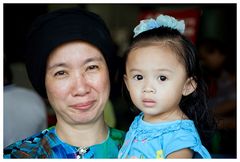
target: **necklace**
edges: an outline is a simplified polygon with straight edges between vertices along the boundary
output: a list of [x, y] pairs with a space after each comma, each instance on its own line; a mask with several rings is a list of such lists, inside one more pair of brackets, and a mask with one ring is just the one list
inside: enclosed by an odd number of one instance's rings
[[89, 147], [79, 147], [77, 150], [76, 155], [77, 153], [77, 159], [82, 159], [84, 154], [88, 152], [89, 151]]

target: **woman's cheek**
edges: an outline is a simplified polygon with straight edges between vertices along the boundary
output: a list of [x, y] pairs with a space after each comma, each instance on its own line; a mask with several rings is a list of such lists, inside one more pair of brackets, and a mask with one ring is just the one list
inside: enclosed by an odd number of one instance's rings
[[99, 91], [100, 89], [100, 91], [105, 90], [105, 89], [110, 87], [109, 84], [110, 86], [110, 82], [109, 77], [107, 72], [103, 72], [93, 75], [89, 75], [87, 79], [87, 80], [89, 84], [90, 85]]
[[70, 91], [70, 87], [68, 82], [60, 81], [52, 81], [48, 83], [47, 87], [49, 95], [59, 98], [65, 98], [66, 96]]

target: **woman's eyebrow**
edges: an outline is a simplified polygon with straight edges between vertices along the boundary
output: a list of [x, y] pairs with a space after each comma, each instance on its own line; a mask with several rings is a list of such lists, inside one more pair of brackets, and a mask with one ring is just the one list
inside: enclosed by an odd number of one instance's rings
[[[83, 65], [89, 63], [89, 62], [98, 61], [103, 62], [104, 61], [102, 57], [90, 57], [92, 58], [87, 58], [83, 63]], [[57, 63], [47, 67], [47, 69], [51, 70], [52, 69], [58, 67], [67, 67], [67, 64], [63, 62], [58, 62], [60, 63]]]
[[50, 69], [48, 70], [58, 67], [67, 67], [67, 64], [65, 63], [57, 63], [55, 64], [54, 64], [50, 66], [47, 67], [47, 69]]
[[90, 62], [96, 61], [100, 61], [100, 62], [104, 61], [102, 57], [92, 57], [87, 59], [82, 63], [85, 64], [86, 64]]

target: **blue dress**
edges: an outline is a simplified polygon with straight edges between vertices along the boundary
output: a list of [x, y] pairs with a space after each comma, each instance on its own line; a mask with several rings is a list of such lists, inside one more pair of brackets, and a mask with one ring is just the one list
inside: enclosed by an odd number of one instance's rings
[[117, 158], [118, 152], [123, 142], [125, 136], [124, 132], [113, 128], [109, 128], [108, 135], [107, 139], [101, 143], [88, 147], [79, 147], [73, 146], [63, 142], [56, 133], [55, 126], [45, 130], [35, 135], [23, 140], [17, 142], [10, 145], [4, 149], [4, 158], [68, 158], [72, 159], [79, 158]]
[[202, 144], [199, 136], [192, 120], [179, 120], [167, 122], [156, 123], [152, 124], [153, 123], [148, 123], [142, 120], [143, 116], [143, 113], [141, 113], [137, 116], [136, 116], [128, 131], [123, 145], [119, 152], [118, 158], [152, 158], [150, 159], [159, 158], [166, 158], [170, 154], [174, 152], [184, 148], [188, 148], [194, 151], [194, 156], [202, 158], [212, 158], [207, 150]]

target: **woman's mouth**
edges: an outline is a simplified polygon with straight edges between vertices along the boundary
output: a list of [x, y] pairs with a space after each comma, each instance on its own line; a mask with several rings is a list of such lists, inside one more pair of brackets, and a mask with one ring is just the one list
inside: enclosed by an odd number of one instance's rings
[[72, 107], [73, 109], [82, 110], [87, 110], [91, 108], [94, 104], [96, 102], [94, 99], [93, 101], [89, 101], [75, 104], [69, 106]]

